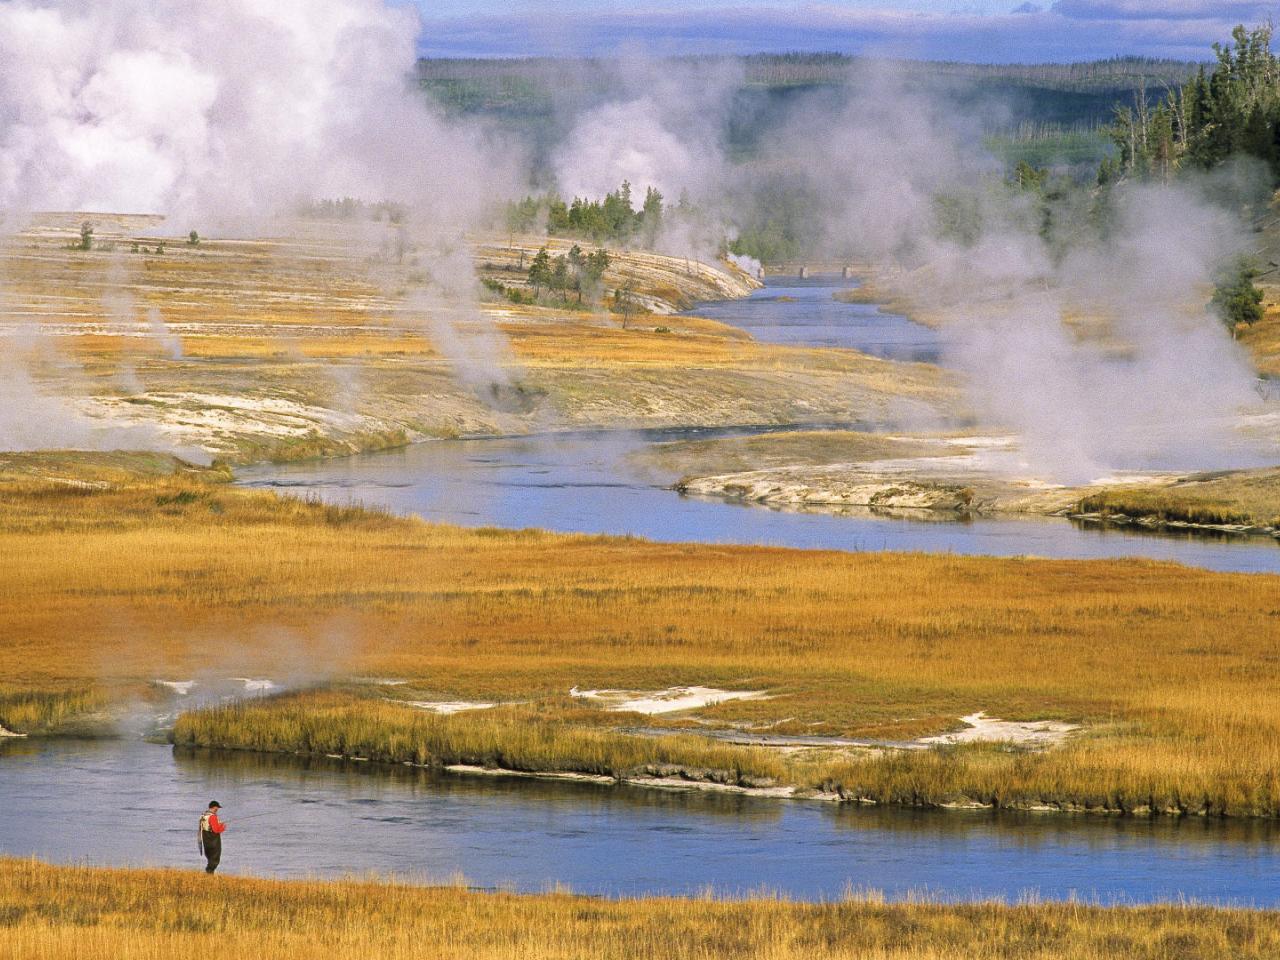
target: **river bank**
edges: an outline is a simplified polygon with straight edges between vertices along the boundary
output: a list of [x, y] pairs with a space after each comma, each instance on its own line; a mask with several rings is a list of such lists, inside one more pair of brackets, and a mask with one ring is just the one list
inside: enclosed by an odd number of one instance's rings
[[[310, 691], [205, 708], [178, 716], [172, 737], [177, 746], [287, 753], [440, 768], [466, 774], [567, 778], [661, 789], [701, 789], [771, 798], [946, 809], [1001, 809], [1051, 813], [1085, 813], [1131, 816], [1280, 817], [1280, 799], [1267, 783], [1230, 775], [1221, 783], [1135, 780], [1113, 773], [1087, 787], [1075, 768], [1090, 752], [1080, 744], [1096, 737], [1118, 738], [1117, 729], [1048, 723], [998, 723], [989, 736], [937, 735], [906, 742], [856, 740], [827, 736], [776, 736], [754, 731], [787, 728], [781, 723], [749, 725], [739, 738], [727, 738], [733, 727], [702, 720], [689, 710], [679, 716], [688, 725], [638, 732], [609, 724], [609, 718], [543, 703], [527, 706], [513, 705], [444, 716], [427, 715], [377, 694]], [[1025, 735], [1033, 728], [1057, 728], [1055, 735], [1039, 739]], [[981, 721], [967, 719], [976, 733]]]
[[[902, 370], [872, 358], [757, 343], [733, 326], [675, 313], [695, 301], [748, 296], [759, 284], [728, 263], [707, 264], [642, 252], [614, 250], [604, 289], [629, 288], [635, 301], [625, 315], [586, 303], [517, 304], [465, 283], [453, 294], [436, 288], [415, 249], [389, 256], [375, 224], [370, 237], [347, 222], [303, 221], [274, 224], [270, 236], [201, 238], [197, 244], [166, 236], [157, 218], [96, 215], [94, 249], [75, 249], [81, 217], [45, 215], [0, 244], [6, 298], [0, 314], [0, 333], [31, 333], [47, 346], [23, 361], [42, 415], [31, 424], [24, 446], [165, 449], [187, 457], [228, 463], [281, 462], [386, 449], [429, 438], [583, 429], [875, 421], [900, 397], [929, 406], [947, 402], [955, 390], [937, 370]], [[523, 283], [519, 265], [542, 240], [475, 237], [459, 268], [507, 285]]]
[[710, 943], [715, 953], [776, 959], [860, 956], [869, 960], [941, 960], [961, 955], [978, 960], [1036, 960], [1123, 955], [1140, 960], [1167, 960], [1173, 944], [1181, 958], [1269, 958], [1280, 950], [1280, 931], [1271, 912], [1189, 905], [1103, 907], [1072, 903], [885, 904], [874, 893], [855, 894], [831, 904], [795, 904], [762, 895], [742, 903], [710, 899], [599, 899], [557, 892], [536, 896], [470, 892], [461, 886], [426, 888], [381, 881], [277, 881], [231, 877], [210, 880], [194, 871], [106, 869], [1, 859], [0, 907], [8, 921], [0, 927], [0, 950], [35, 960], [119, 960], [145, 956], [188, 957], [243, 953], [269, 960], [319, 957], [340, 960], [392, 955], [494, 957], [591, 958], [703, 958]]
[[[774, 777], [780, 785], [819, 788], [828, 779], [848, 796], [897, 803], [1024, 803], [1135, 811], [1141, 808], [1247, 816], [1274, 815], [1280, 800], [1266, 771], [1279, 769], [1276, 704], [1259, 693], [1273, 683], [1273, 577], [1219, 573], [1145, 561], [1059, 561], [785, 550], [429, 525], [409, 518], [236, 488], [188, 468], [129, 473], [130, 464], [112, 460], [73, 486], [55, 471], [18, 473], [4, 483], [6, 508], [0, 520], [0, 630], [9, 640], [1, 654], [0, 725], [19, 733], [68, 731], [113, 703], [156, 704], [155, 712], [184, 712], [184, 685], [211, 677], [258, 678], [260, 690], [338, 686], [314, 698], [254, 701], [239, 707], [252, 722], [208, 725], [198, 743], [549, 770], [614, 774], [653, 762]], [[980, 711], [1008, 721], [1080, 724], [1086, 732], [1040, 752], [978, 744], [879, 754], [838, 749], [785, 778], [775, 751], [720, 744], [695, 736], [701, 727], [796, 736], [908, 741], [965, 729], [960, 718]], [[721, 699], [644, 721], [682, 734], [659, 742], [618, 733], [637, 721], [572, 691], [621, 690], [639, 704], [672, 687], [759, 692], [762, 696]], [[427, 716], [417, 703], [500, 703], [504, 710]], [[456, 749], [449, 737], [478, 735], [483, 749]], [[67, 564], [66, 531], [75, 530], [79, 563]], [[404, 681], [391, 688], [355, 682], [361, 676]], [[1143, 649], [1143, 670], [1133, 670], [1132, 650]], [[718, 750], [729, 751], [729, 762], [707, 761]]]
[[[0, 804], [9, 812], [0, 828], [0, 855], [33, 857], [53, 863], [190, 868], [202, 864], [190, 842], [190, 825], [211, 796], [220, 799], [231, 833], [222, 873], [262, 877], [341, 880], [354, 874], [403, 877], [415, 884], [465, 875], [472, 886], [530, 894], [558, 887], [598, 896], [744, 896], [764, 888], [798, 901], [833, 902], [852, 889], [877, 889], [887, 902], [917, 902], [925, 894], [948, 902], [1027, 899], [1136, 905], [1180, 898], [1229, 906], [1280, 906], [1273, 880], [1280, 865], [1278, 821], [1235, 818], [1060, 815], [1004, 810], [907, 808], [847, 803], [788, 801], [725, 790], [659, 789], [572, 775], [551, 779], [495, 773], [471, 775], [424, 767], [325, 757], [184, 748], [132, 740], [28, 740], [0, 745]], [[71, 819], [81, 826], [73, 835], [62, 826]]]
[[860, 508], [887, 516], [933, 516], [940, 520], [992, 516], [1051, 516], [1108, 526], [1266, 537], [1280, 536], [1280, 467], [1203, 472], [1118, 472], [1088, 484], [1072, 485], [1050, 482], [1018, 468], [1016, 437], [838, 434], [804, 433], [670, 445], [651, 454], [652, 459], [703, 470], [773, 461], [769, 466], [707, 475], [687, 475], [674, 486], [681, 493], [781, 508], [838, 511]]

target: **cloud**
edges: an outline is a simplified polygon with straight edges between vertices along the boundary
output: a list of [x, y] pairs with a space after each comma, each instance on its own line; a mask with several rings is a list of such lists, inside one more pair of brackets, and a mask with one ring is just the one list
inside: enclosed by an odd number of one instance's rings
[[1271, 16], [1275, 5], [1247, 0], [1162, 0], [1154, 3], [1150, 0], [1060, 0], [1051, 7], [1053, 12], [1072, 19], [1103, 21], [1162, 21], [1195, 20], [1216, 22], [1261, 23]]

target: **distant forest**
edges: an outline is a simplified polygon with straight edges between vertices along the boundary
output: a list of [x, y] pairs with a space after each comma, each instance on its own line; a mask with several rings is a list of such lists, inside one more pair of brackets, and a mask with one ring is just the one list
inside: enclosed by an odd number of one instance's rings
[[[962, 106], [972, 107], [984, 101], [999, 102], [1011, 108], [1001, 112], [1001, 126], [989, 132], [1005, 136], [1033, 126], [1042, 134], [1049, 128], [1093, 131], [1110, 122], [1116, 101], [1131, 102], [1135, 91], [1146, 90], [1153, 105], [1166, 90], [1191, 80], [1201, 65], [1182, 61], [1126, 57], [1082, 63], [990, 65], [925, 61], [893, 61], [922, 91], [944, 91]], [[536, 134], [553, 132], [558, 104], [588, 103], [615, 94], [616, 75], [602, 61], [532, 58], [504, 60], [470, 59], [425, 59], [418, 62], [418, 83], [450, 112], [486, 115]], [[764, 127], [800, 95], [834, 94], [856, 80], [855, 66], [862, 61], [840, 54], [797, 54], [673, 58], [677, 64], [708, 66], [730, 64], [741, 70], [744, 80], [730, 121], [732, 146], [748, 150]], [[1098, 159], [1106, 142], [1099, 139]]]
[[[1214, 59], [1201, 63], [1128, 57], [1073, 64], [982, 65], [947, 62], [896, 61], [909, 91], [942, 96], [958, 110], [984, 119], [986, 147], [1005, 161], [1009, 186], [1038, 195], [1046, 228], [1062, 220], [1079, 195], [1124, 179], [1170, 179], [1185, 169], [1208, 169], [1245, 154], [1268, 164], [1280, 184], [1280, 62], [1270, 53], [1271, 27], [1235, 30], [1231, 44], [1213, 47]], [[627, 94], [611, 65], [597, 60], [516, 59], [512, 60], [420, 60], [418, 83], [450, 113], [482, 116], [522, 135], [544, 159], [564, 138], [575, 111]], [[724, 134], [730, 159], [750, 164], [758, 148], [799, 103], [840, 106], [859, 77], [857, 59], [835, 54], [779, 54], [724, 58], [676, 58], [687, 67], [730, 63], [744, 79], [731, 100]], [[541, 229], [599, 244], [651, 245], [665, 218], [697, 223], [706, 213], [683, 198], [673, 206], [654, 190], [637, 211], [627, 184], [604, 198], [561, 198], [548, 177], [525, 200], [508, 205], [507, 226], [514, 230]], [[821, 201], [799, 183], [779, 181], [759, 190], [734, 211], [741, 229], [729, 249], [767, 262], [805, 255], [818, 240], [810, 228]], [[1106, 191], [1092, 196], [1087, 231], [1106, 223]], [[1252, 299], [1251, 268], [1242, 264], [1231, 276]]]

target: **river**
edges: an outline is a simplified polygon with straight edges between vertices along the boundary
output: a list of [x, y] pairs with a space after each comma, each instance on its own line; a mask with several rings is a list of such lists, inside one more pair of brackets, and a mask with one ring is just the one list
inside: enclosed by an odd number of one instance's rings
[[33, 742], [0, 744], [0, 853], [58, 861], [198, 868], [194, 826], [206, 802], [218, 799], [229, 827], [224, 846], [224, 872], [282, 877], [337, 876], [374, 872], [417, 882], [446, 882], [462, 877], [475, 887], [537, 892], [560, 884], [577, 892], [614, 896], [714, 892], [731, 897], [767, 890], [806, 900], [837, 899], [847, 890], [877, 890], [894, 899], [920, 893], [948, 900], [1076, 897], [1107, 903], [1180, 899], [1272, 907], [1280, 905], [1280, 825], [1265, 822], [1179, 821], [959, 811], [911, 811], [590, 784], [467, 776], [347, 761], [186, 750], [139, 741]]
[[[539, 891], [557, 884], [600, 895], [688, 894], [710, 889], [727, 896], [768, 889], [799, 899], [834, 899], [848, 890], [875, 889], [894, 899], [920, 893], [947, 899], [1080, 897], [1105, 903], [1183, 899], [1273, 907], [1280, 905], [1280, 824], [1168, 818], [1154, 820], [962, 811], [917, 811], [522, 779], [480, 778], [346, 761], [188, 751], [128, 739], [97, 742], [0, 741], [0, 853], [69, 862], [197, 867], [194, 827], [205, 802], [218, 798], [231, 825], [224, 855], [225, 872], [288, 877], [376, 872], [426, 883], [464, 877], [476, 887]], [[625, 434], [597, 433], [423, 443], [406, 450], [339, 460], [245, 470], [240, 483], [284, 488], [335, 501], [356, 500], [452, 523], [628, 534], [663, 540], [774, 544], [859, 550], [897, 549], [1067, 557], [1148, 556], [1225, 570], [1279, 570], [1280, 550], [1273, 544], [1084, 529], [1055, 520], [918, 521], [786, 512], [680, 497], [637, 467], [633, 453], [656, 441], [724, 432], [691, 430]], [[831, 305], [830, 288], [814, 284], [767, 291], [716, 310], [761, 338], [860, 347], [917, 359], [935, 348], [931, 332], [861, 305]], [[786, 321], [770, 324], [781, 305]]]
[[[636, 454], [654, 442], [756, 433], [760, 428], [573, 432], [532, 436], [424, 442], [405, 449], [340, 459], [248, 468], [239, 472], [239, 482], [247, 486], [277, 488], [338, 503], [359, 502], [452, 524], [641, 536], [652, 540], [750, 544], [847, 550], [891, 550], [1064, 558], [1145, 557], [1224, 571], [1280, 572], [1280, 545], [1274, 539], [1157, 532], [1083, 525], [1056, 518], [987, 518], [964, 521], [890, 518], [867, 511], [804, 512], [681, 496], [668, 489], [676, 478], [657, 475], [639, 466]], [[935, 331], [869, 305], [835, 302], [831, 293], [848, 283], [816, 279], [771, 284], [748, 299], [700, 306], [695, 312], [743, 327], [764, 341], [861, 349], [892, 358], [936, 358], [940, 345]]]

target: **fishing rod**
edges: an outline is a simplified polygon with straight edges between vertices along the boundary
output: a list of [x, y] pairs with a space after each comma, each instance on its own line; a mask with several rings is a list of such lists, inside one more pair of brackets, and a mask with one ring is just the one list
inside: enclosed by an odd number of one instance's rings
[[253, 820], [273, 815], [272, 813], [262, 813], [258, 814], [241, 817], [236, 817], [229, 819], [227, 824], [228, 826]]

